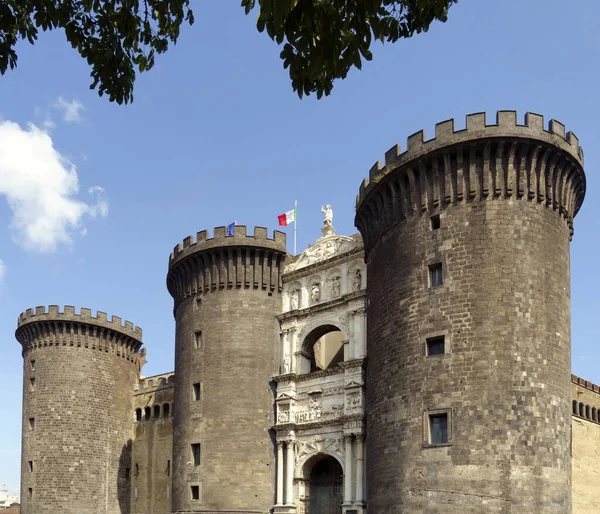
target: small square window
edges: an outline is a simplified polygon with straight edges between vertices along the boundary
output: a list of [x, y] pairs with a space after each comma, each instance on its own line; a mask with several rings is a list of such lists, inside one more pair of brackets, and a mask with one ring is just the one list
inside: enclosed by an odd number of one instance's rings
[[429, 414], [429, 444], [448, 444], [448, 413], [436, 413], [434, 414]]
[[31, 392], [35, 391], [35, 378], [31, 377], [33, 378], [30, 378], [30, 390]]
[[33, 461], [28, 461], [28, 466], [29, 472], [33, 472]]
[[194, 333], [194, 348], [196, 349], [200, 349], [202, 346], [202, 332], [200, 331], [198, 331]]
[[441, 263], [437, 263], [429, 267], [429, 271], [430, 285], [431, 287], [435, 287], [439, 286], [443, 284], [443, 271]]
[[440, 219], [440, 215], [439, 214], [430, 217], [431, 227], [432, 230], [435, 230], [440, 229], [441, 223]]
[[200, 464], [200, 444], [198, 443], [193, 443], [195, 444], [191, 444], [192, 458], [192, 462], [194, 466], [199, 466]]
[[201, 397], [201, 384], [199, 383], [193, 383], [192, 386], [192, 401], [199, 401]]
[[190, 485], [191, 495], [191, 499], [194, 500], [199, 500], [200, 498], [200, 493], [199, 486], [197, 485], [192, 485], [191, 487]]
[[445, 354], [445, 336], [437, 336], [439, 337], [427, 338], [426, 343], [427, 356], [434, 356], [441, 355]]
[[29, 428], [32, 432], [35, 428], [35, 418], [29, 418], [28, 420], [29, 424]]

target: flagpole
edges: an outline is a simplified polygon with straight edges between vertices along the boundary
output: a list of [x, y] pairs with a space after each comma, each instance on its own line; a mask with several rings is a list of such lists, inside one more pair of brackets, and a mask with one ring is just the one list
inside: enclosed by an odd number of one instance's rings
[[294, 228], [294, 255], [296, 255], [296, 241], [297, 221], [297, 200], [295, 200], [294, 215], [295, 213]]

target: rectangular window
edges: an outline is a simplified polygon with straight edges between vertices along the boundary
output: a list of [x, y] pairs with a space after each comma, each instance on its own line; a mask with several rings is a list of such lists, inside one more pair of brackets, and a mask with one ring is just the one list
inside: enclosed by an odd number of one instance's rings
[[31, 371], [35, 371], [35, 363], [36, 361], [34, 360], [32, 360], [30, 361]]
[[171, 470], [171, 461], [169, 460], [167, 461], [166, 474], [168, 476], [170, 476]]
[[196, 349], [200, 349], [202, 346], [202, 332], [200, 331], [198, 331], [194, 333], [194, 348]]
[[201, 387], [200, 383], [193, 383], [192, 386], [192, 401], [199, 401], [201, 397]]
[[441, 355], [445, 354], [445, 336], [439, 336], [437, 337], [429, 338], [426, 340], [427, 352], [427, 356], [432, 356]]
[[437, 263], [429, 267], [430, 287], [435, 287], [439, 286], [443, 284], [443, 272], [441, 263]]
[[29, 472], [33, 472], [33, 461], [28, 461], [28, 464]]
[[32, 432], [35, 428], [35, 418], [29, 418], [28, 423], [29, 421], [29, 428]]
[[200, 446], [202, 446], [198, 443], [193, 443], [195, 444], [191, 444], [192, 456], [192, 461], [194, 466], [199, 466], [200, 464]]
[[32, 488], [28, 488], [28, 498], [31, 499], [33, 495], [33, 490]]
[[438, 413], [434, 414], [429, 414], [429, 434], [430, 444], [444, 444], [448, 443], [448, 413]]
[[431, 228], [432, 230], [436, 230], [440, 228], [441, 224], [440, 217], [440, 215], [433, 215], [435, 216], [431, 216], [430, 220], [431, 224]]
[[192, 485], [191, 487], [190, 485], [191, 493], [191, 499], [194, 500], [198, 500], [200, 499], [200, 495], [199, 486], [197, 485]]
[[35, 391], [35, 378], [30, 378], [30, 391]]

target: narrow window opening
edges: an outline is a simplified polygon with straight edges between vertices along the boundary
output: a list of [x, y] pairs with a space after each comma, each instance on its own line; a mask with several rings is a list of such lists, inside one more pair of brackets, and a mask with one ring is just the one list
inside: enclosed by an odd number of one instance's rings
[[171, 470], [171, 461], [169, 460], [167, 460], [166, 475], [169, 476], [170, 476]]
[[437, 263], [429, 267], [429, 271], [430, 285], [431, 287], [435, 287], [439, 286], [443, 284], [443, 271], [441, 263]]
[[194, 466], [199, 466], [200, 464], [200, 444], [198, 443], [193, 443], [195, 444], [191, 444], [192, 456], [192, 462]]
[[141, 408], [137, 408], [136, 411], [136, 421], [138, 421], [138, 422], [142, 420], [142, 410]]
[[32, 488], [28, 488], [28, 498], [31, 499], [33, 495], [33, 490]]
[[440, 229], [441, 224], [440, 220], [440, 216], [439, 214], [437, 215], [431, 216], [430, 220], [431, 222], [431, 229], [434, 230]]
[[29, 418], [28, 423], [29, 421], [29, 428], [32, 432], [35, 428], [35, 418]]
[[130, 475], [131, 471], [129, 467], [125, 468], [125, 477], [128, 481], [130, 479]]
[[136, 477], [139, 476], [139, 465], [137, 462], [135, 465], [135, 475]]
[[444, 444], [448, 442], [448, 413], [443, 413], [439, 414], [429, 414], [430, 440], [430, 444]]
[[160, 405], [155, 405], [153, 409], [154, 409], [154, 418], [159, 418], [160, 416], [160, 409], [161, 411]]
[[577, 415], [577, 401], [575, 400], [573, 400], [572, 405], [573, 414], [576, 415]]
[[194, 333], [194, 348], [196, 349], [200, 349], [202, 346], [202, 332], [200, 331], [198, 331]]
[[581, 401], [579, 404], [579, 416], [584, 417], [584, 405]]
[[200, 383], [194, 383], [192, 387], [192, 400], [195, 401], [199, 401], [201, 396], [201, 388]]
[[35, 391], [35, 378], [31, 377], [33, 378], [30, 378], [30, 391]]
[[169, 403], [165, 403], [163, 406], [163, 417], [167, 418], [170, 414], [170, 407]]
[[29, 472], [33, 472], [33, 461], [28, 461], [28, 464]]
[[441, 355], [445, 354], [445, 336], [439, 336], [437, 337], [429, 338], [426, 340], [427, 352], [427, 356], [432, 356]]
[[192, 485], [191, 488], [191, 499], [194, 500], [199, 500], [199, 486], [197, 485]]
[[148, 405], [148, 407], [145, 407], [144, 412], [144, 419], [147, 420], [151, 419], [151, 409]]
[[35, 365], [36, 361], [34, 360], [32, 360], [30, 361], [31, 371], [35, 371]]

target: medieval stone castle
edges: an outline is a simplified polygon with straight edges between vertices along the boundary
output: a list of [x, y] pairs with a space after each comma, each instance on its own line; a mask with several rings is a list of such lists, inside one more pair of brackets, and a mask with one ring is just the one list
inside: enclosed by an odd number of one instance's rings
[[546, 126], [541, 116], [529, 113], [520, 125], [515, 112], [501, 111], [489, 125], [484, 114], [467, 115], [465, 130], [455, 130], [453, 120], [437, 124], [434, 138], [427, 142], [422, 131], [409, 137], [406, 152], [395, 146], [374, 166], [360, 188], [356, 206], [357, 236], [335, 235], [329, 208], [322, 237], [297, 256], [287, 254], [285, 234], [256, 227], [252, 235], [241, 225], [228, 237], [224, 226], [184, 239], [170, 255], [166, 285], [175, 302], [175, 371], [152, 377], [139, 376], [145, 360], [141, 330], [126, 320], [71, 307], [37, 307], [20, 314], [16, 336], [22, 347], [24, 364], [22, 466], [22, 508], [24, 514], [292, 513], [296, 514], [489, 513], [590, 513], [599, 511], [600, 387], [570, 374], [570, 302], [569, 249], [574, 219], [586, 194], [582, 151], [575, 136], [556, 120]]

